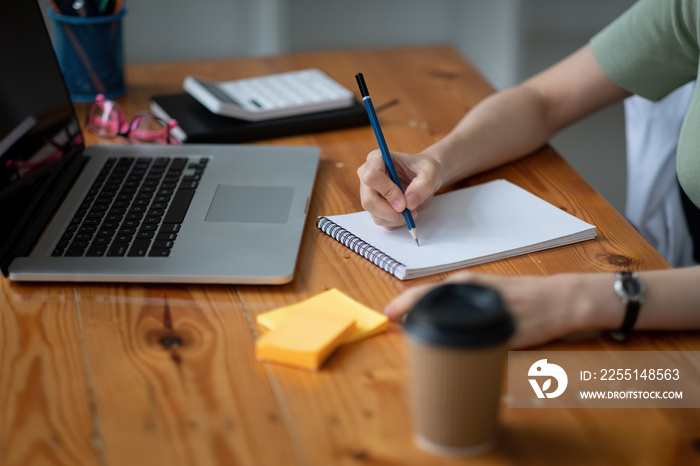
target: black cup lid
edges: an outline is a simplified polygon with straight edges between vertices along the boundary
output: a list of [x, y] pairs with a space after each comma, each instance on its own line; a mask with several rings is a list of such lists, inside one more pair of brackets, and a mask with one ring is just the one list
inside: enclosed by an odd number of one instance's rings
[[403, 327], [410, 337], [424, 343], [457, 347], [483, 347], [504, 342], [514, 333], [515, 327], [513, 319], [507, 310], [499, 293], [494, 289], [478, 285], [468, 284], [447, 284], [434, 289], [421, 299], [408, 314]]

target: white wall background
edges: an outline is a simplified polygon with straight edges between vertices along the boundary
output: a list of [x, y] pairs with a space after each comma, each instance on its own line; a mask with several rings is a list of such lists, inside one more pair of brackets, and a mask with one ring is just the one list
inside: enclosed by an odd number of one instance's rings
[[[557, 61], [587, 42], [589, 38], [632, 4], [634, 0], [257, 0], [198, 0], [190, 3], [173, 0], [128, 0], [126, 4], [128, 11], [124, 25], [125, 52], [127, 63], [140, 63], [367, 47], [376, 47], [439, 43], [451, 43], [480, 70], [495, 87], [501, 89], [517, 83]], [[625, 192], [624, 124], [622, 106], [617, 105], [566, 130], [552, 140], [554, 147], [618, 210], [623, 211]]]

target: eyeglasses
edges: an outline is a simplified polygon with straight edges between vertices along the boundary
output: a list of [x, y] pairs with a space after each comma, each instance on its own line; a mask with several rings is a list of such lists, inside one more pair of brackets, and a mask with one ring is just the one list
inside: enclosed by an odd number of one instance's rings
[[99, 136], [106, 138], [115, 138], [121, 136], [133, 142], [143, 142], [169, 144], [179, 144], [180, 142], [172, 136], [171, 130], [178, 125], [176, 120], [165, 121], [148, 111], [139, 111], [131, 121], [127, 123], [125, 114], [119, 104], [99, 93], [87, 113], [86, 122], [86, 127], [91, 131]]

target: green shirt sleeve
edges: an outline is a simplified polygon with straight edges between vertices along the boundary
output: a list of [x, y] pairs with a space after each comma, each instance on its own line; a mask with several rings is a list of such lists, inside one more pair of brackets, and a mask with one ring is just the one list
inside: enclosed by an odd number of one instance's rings
[[672, 91], [686, 83], [696, 79], [698, 72], [698, 64], [700, 53], [698, 45], [700, 12], [700, 0], [640, 0], [622, 15], [591, 39], [590, 44], [595, 58], [607, 75], [617, 84], [628, 91], [651, 100], [659, 100]]

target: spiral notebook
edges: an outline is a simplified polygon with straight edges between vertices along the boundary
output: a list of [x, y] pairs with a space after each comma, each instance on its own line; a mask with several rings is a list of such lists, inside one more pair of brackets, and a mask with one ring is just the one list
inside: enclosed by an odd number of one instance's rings
[[403, 280], [411, 279], [592, 239], [596, 237], [596, 227], [577, 218], [508, 181], [501, 179], [436, 196], [426, 208], [421, 211], [416, 221], [420, 243], [419, 248], [405, 227], [389, 231], [374, 224], [369, 214], [363, 211], [349, 214], [319, 217], [316, 224], [319, 229], [384, 270]]

